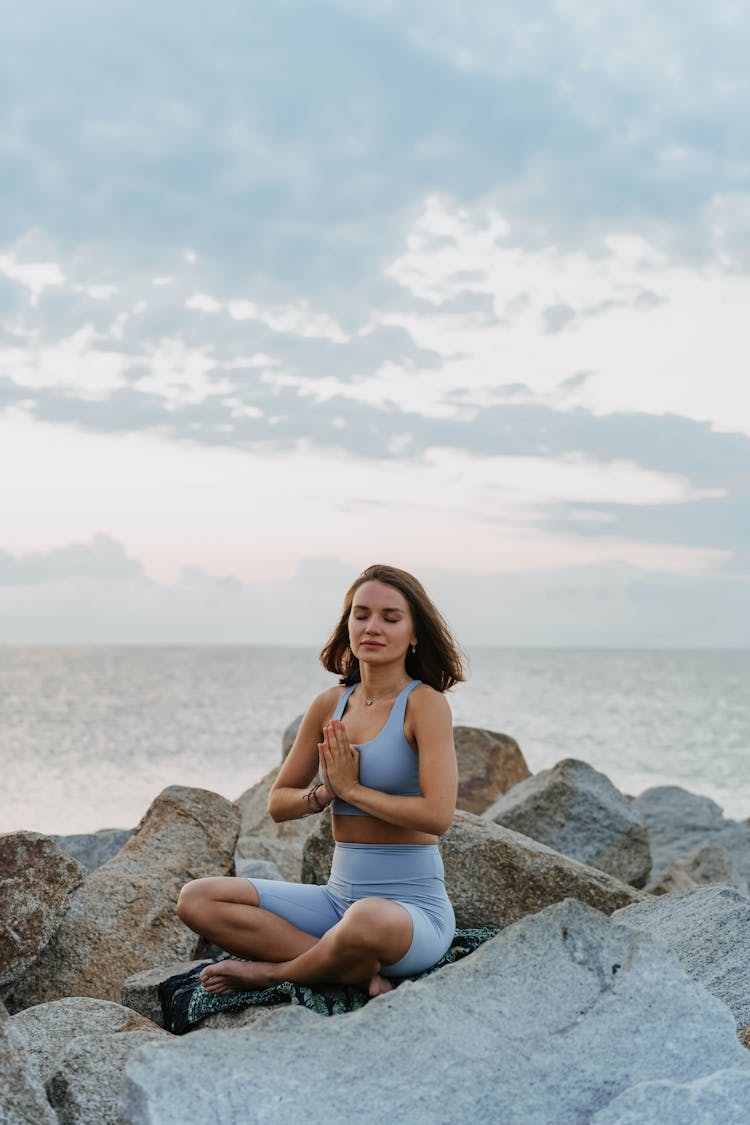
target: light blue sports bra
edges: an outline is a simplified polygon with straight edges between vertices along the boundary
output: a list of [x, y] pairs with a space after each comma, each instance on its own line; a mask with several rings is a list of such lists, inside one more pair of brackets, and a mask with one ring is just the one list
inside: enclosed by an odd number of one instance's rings
[[[374, 739], [362, 744], [352, 744], [360, 753], [360, 783], [364, 786], [394, 795], [409, 796], [420, 796], [418, 757], [404, 735], [404, 722], [407, 700], [410, 693], [421, 681], [414, 680], [407, 684], [395, 700], [385, 725]], [[338, 797], [331, 803], [334, 814], [363, 816], [371, 815]], [[350, 696], [359, 684], [353, 684], [343, 693], [332, 718], [341, 720]]]

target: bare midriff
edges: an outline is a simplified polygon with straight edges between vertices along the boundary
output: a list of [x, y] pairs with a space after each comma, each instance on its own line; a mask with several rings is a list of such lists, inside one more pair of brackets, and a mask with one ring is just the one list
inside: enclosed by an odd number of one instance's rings
[[437, 843], [437, 836], [413, 829], [401, 828], [387, 823], [371, 816], [337, 815], [332, 816], [334, 838], [337, 842], [346, 843], [409, 845], [429, 845]]

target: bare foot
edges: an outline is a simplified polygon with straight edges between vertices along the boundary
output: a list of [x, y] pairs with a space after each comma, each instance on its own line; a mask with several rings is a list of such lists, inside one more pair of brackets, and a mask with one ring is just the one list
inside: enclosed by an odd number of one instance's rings
[[278, 982], [277, 965], [264, 962], [227, 959], [208, 966], [199, 973], [199, 980], [205, 991], [213, 995], [224, 995], [236, 991], [248, 991], [264, 989]]
[[368, 991], [371, 998], [391, 991], [394, 987], [393, 983], [387, 978], [379, 974], [375, 974], [369, 982]]

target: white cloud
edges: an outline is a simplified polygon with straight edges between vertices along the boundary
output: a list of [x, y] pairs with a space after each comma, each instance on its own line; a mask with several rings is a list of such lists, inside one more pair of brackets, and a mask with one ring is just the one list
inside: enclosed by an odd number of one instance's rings
[[169, 407], [203, 402], [208, 395], [214, 393], [230, 393], [234, 386], [229, 380], [209, 377], [217, 365], [209, 347], [197, 348], [187, 346], [181, 339], [165, 338], [146, 351], [143, 357], [149, 372], [132, 383], [137, 390], [159, 396]]
[[81, 398], [100, 397], [122, 386], [124, 382], [123, 372], [132, 361], [132, 357], [114, 350], [100, 349], [97, 345], [108, 338], [87, 324], [71, 335], [52, 344], [36, 345], [30, 338], [22, 348], [0, 348], [0, 365], [15, 382], [30, 389], [51, 388], [74, 388]]
[[118, 285], [101, 283], [84, 285], [80, 284], [73, 286], [74, 291], [84, 293], [92, 299], [96, 301], [105, 301], [109, 300], [119, 292]]
[[[604, 238], [598, 253], [564, 251], [552, 246], [533, 251], [516, 244], [504, 218], [493, 209], [460, 207], [431, 196], [408, 236], [406, 250], [390, 266], [387, 272], [414, 296], [435, 306], [433, 311], [376, 312], [372, 322], [406, 328], [418, 346], [438, 351], [445, 359], [441, 371], [378, 373], [370, 380], [405, 408], [430, 403], [452, 388], [470, 388], [480, 397], [503, 383], [526, 383], [535, 394], [559, 399], [558, 386], [579, 370], [593, 371], [593, 377], [566, 393], [565, 407], [580, 405], [599, 413], [618, 411], [671, 412], [711, 423], [718, 429], [750, 433], [750, 397], [745, 393], [747, 337], [746, 311], [750, 304], [750, 278], [715, 265], [698, 268], [674, 264], [640, 235]], [[450, 311], [449, 300], [465, 292], [492, 296], [495, 316]], [[559, 332], [546, 331], [550, 309], [570, 310]]]
[[326, 313], [314, 311], [306, 300], [294, 303], [266, 306], [247, 299], [234, 298], [227, 301], [220, 301], [206, 293], [195, 293], [185, 301], [186, 307], [213, 314], [226, 311], [232, 319], [240, 321], [258, 321], [278, 333], [314, 339], [325, 339], [344, 344], [349, 338], [333, 317]]
[[13, 253], [0, 255], [0, 272], [10, 279], [18, 282], [28, 289], [32, 306], [36, 305], [40, 296], [47, 287], [61, 285], [66, 279], [60, 266], [53, 262], [20, 262]]
[[294, 304], [265, 307], [249, 300], [234, 299], [228, 302], [226, 306], [231, 317], [237, 320], [256, 320], [266, 325], [274, 331], [281, 333], [288, 333], [302, 337], [326, 339], [339, 343], [345, 343], [349, 338], [333, 318], [327, 314], [313, 311], [306, 300]]

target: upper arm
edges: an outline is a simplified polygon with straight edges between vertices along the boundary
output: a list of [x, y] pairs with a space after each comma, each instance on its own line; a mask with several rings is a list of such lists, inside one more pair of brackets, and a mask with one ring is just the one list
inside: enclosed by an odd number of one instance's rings
[[322, 739], [323, 725], [330, 717], [341, 694], [341, 688], [334, 687], [322, 693], [312, 703], [302, 720], [292, 746], [280, 769], [270, 791], [285, 787], [300, 788], [307, 787], [318, 772], [319, 766], [318, 744]]
[[423, 797], [435, 803], [436, 809], [445, 814], [449, 824], [455, 809], [458, 781], [458, 770], [453, 735], [452, 713], [444, 695], [430, 688], [426, 689], [420, 688], [415, 689], [410, 699], [411, 724], [418, 751], [420, 791]]

